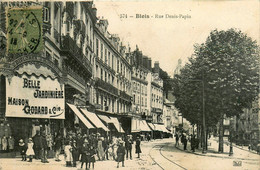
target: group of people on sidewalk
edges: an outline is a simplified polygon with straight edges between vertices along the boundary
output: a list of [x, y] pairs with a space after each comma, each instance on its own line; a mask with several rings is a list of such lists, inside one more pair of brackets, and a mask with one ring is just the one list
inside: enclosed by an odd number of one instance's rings
[[[61, 134], [57, 134], [54, 140], [55, 157], [55, 161], [61, 161], [59, 158], [62, 150], [64, 151], [64, 155], [67, 167], [77, 167], [77, 162], [81, 162], [81, 169], [85, 165], [86, 169], [90, 168], [91, 164], [93, 169], [96, 160], [102, 161], [107, 160], [113, 160], [117, 162], [117, 166], [118, 168], [121, 161], [124, 168], [125, 159], [132, 158], [132, 146], [134, 142], [132, 136], [132, 135], [117, 137], [113, 136], [110, 140], [106, 135], [101, 136], [100, 133], [84, 134], [72, 132], [68, 133], [66, 138], [63, 138]], [[22, 161], [26, 161], [28, 157], [31, 163], [33, 158], [37, 159], [41, 159], [41, 163], [49, 163], [47, 159], [48, 148], [47, 143], [46, 136], [44, 131], [37, 131], [35, 136], [29, 139], [27, 144], [20, 138], [19, 144], [20, 152], [22, 157]], [[135, 152], [140, 159], [141, 147], [141, 141], [140, 136], [137, 136], [135, 143]]]
[[186, 150], [187, 150], [187, 146], [188, 140], [191, 144], [191, 148], [192, 152], [195, 152], [195, 149], [199, 147], [199, 141], [196, 137], [196, 135], [188, 135], [185, 133], [177, 133], [174, 135], [175, 139], [175, 147], [179, 146], [180, 145], [179, 143], [179, 139], [181, 139], [181, 143], [183, 144], [183, 149]]
[[[124, 136], [120, 137], [116, 137], [114, 136], [109, 140], [107, 136], [101, 136], [99, 133], [95, 134], [85, 135], [81, 136], [81, 134], [75, 135], [73, 132], [71, 136], [70, 134], [67, 139], [65, 139], [66, 144], [65, 145], [64, 153], [66, 162], [66, 166], [70, 167], [71, 166], [76, 167], [78, 161], [82, 162], [81, 163], [81, 169], [85, 165], [86, 169], [90, 167], [92, 163], [92, 168], [94, 168], [94, 164], [97, 160], [102, 161], [109, 160], [113, 160], [117, 162], [117, 166], [119, 169], [119, 164], [121, 161], [123, 168], [125, 165], [125, 157], [132, 159], [132, 146], [133, 142], [132, 135], [127, 135], [125, 138]], [[137, 137], [136, 142], [136, 152], [139, 159], [141, 151], [140, 144], [141, 144], [140, 137]]]
[[32, 162], [33, 157], [36, 159], [41, 159], [41, 162], [45, 163], [49, 163], [47, 159], [47, 151], [48, 147], [46, 138], [45, 131], [43, 131], [40, 135], [40, 131], [36, 131], [36, 135], [32, 138], [29, 138], [28, 142], [26, 145], [23, 139], [20, 139], [19, 142], [19, 149], [22, 157], [22, 161], [27, 161], [27, 158], [29, 158], [28, 162]]

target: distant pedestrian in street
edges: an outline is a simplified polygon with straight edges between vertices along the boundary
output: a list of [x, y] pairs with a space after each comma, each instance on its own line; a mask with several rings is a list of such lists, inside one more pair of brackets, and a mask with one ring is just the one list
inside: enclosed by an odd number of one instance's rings
[[184, 150], [187, 150], [187, 139], [186, 135], [183, 135], [183, 140]]
[[119, 146], [117, 150], [117, 157], [118, 155], [117, 160], [117, 168], [119, 168], [119, 163], [122, 162], [122, 167], [124, 167], [124, 163], [125, 151], [125, 147], [123, 145], [124, 142], [122, 141], [123, 140], [119, 141]]
[[21, 140], [20, 138], [19, 143], [19, 147], [20, 153], [22, 157], [22, 161], [26, 161], [26, 152], [27, 148], [22, 138]]
[[12, 151], [14, 150], [14, 138], [11, 136], [9, 136], [8, 141], [9, 151], [13, 152]]
[[32, 138], [29, 138], [29, 141], [27, 146], [28, 148], [26, 152], [27, 158], [28, 156], [29, 160], [28, 162], [32, 162], [33, 157], [35, 154], [33, 148], [34, 143], [33, 142]]
[[179, 146], [179, 136], [176, 132], [175, 136], [176, 144], [175, 142], [175, 147]]
[[195, 152], [196, 144], [196, 139], [195, 135], [192, 135], [190, 142], [191, 144], [191, 148], [192, 152]]
[[117, 155], [118, 143], [118, 138], [114, 136], [113, 137], [112, 141], [113, 155], [113, 159], [116, 160], [117, 159]]
[[7, 151], [8, 145], [8, 141], [6, 136], [4, 135], [1, 140], [2, 147], [2, 151]]
[[109, 144], [108, 149], [108, 160], [113, 160], [113, 155], [114, 157], [113, 150], [112, 144]]
[[62, 144], [62, 138], [60, 134], [58, 134], [55, 139], [54, 142], [55, 140], [55, 145], [54, 143], [55, 149], [55, 161], [61, 161], [59, 158], [61, 150]]
[[40, 144], [41, 150], [41, 162], [44, 163], [49, 163], [47, 159], [48, 149], [47, 141], [46, 138], [45, 131], [42, 131], [41, 138], [40, 136], [40, 140], [41, 146]]
[[97, 146], [98, 158], [100, 160], [104, 160], [104, 149], [102, 144], [103, 140], [103, 137], [99, 137], [98, 140]]
[[81, 151], [81, 167], [82, 169], [85, 162], [86, 166], [86, 170], [89, 162], [90, 156], [90, 149], [89, 145], [90, 145], [87, 139], [85, 139], [82, 147], [80, 153]]
[[72, 154], [72, 162], [73, 162], [72, 166], [75, 167], [76, 167], [76, 161], [78, 160], [78, 156], [79, 152], [77, 146], [76, 140], [75, 139], [72, 143], [72, 150], [71, 148], [72, 152], [71, 150]]
[[71, 163], [73, 158], [72, 157], [72, 150], [71, 141], [66, 141], [65, 147], [64, 150], [64, 154], [66, 163], [66, 167], [71, 167], [72, 164]]
[[140, 158], [140, 153], [142, 153], [141, 150], [140, 146], [141, 142], [139, 135], [136, 140], [136, 147], [135, 145], [136, 149], [136, 153], [138, 154], [138, 158]]
[[131, 135], [127, 135], [127, 137], [125, 141], [126, 155], [126, 159], [128, 159], [128, 154], [129, 154], [131, 161], [132, 159], [132, 146], [133, 142], [131, 138]]
[[181, 135], [181, 143], [184, 144], [184, 137], [186, 137], [186, 136], [183, 132]]
[[94, 170], [94, 165], [96, 160], [95, 159], [96, 151], [94, 147], [95, 146], [90, 146], [89, 155], [90, 155], [89, 158], [89, 169], [91, 165], [90, 165], [92, 162], [92, 167]]
[[35, 159], [37, 160], [41, 158], [40, 153], [41, 155], [41, 137], [39, 129], [38, 131], [37, 129], [36, 134], [33, 138], [33, 143], [34, 143], [33, 147], [35, 154]]
[[107, 137], [103, 138], [105, 140], [102, 141], [102, 145], [104, 149], [104, 160], [107, 159], [108, 161], [108, 151], [109, 143]]

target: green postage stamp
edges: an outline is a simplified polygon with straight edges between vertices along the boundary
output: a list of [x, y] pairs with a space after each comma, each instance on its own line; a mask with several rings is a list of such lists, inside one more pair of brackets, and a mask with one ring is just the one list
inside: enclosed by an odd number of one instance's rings
[[42, 7], [38, 6], [31, 6], [33, 7], [15, 8], [6, 8], [6, 19], [7, 41], [7, 53], [36, 53], [42, 50], [43, 49], [42, 32], [42, 23], [43, 18], [42, 17], [43, 13], [42, 11]]

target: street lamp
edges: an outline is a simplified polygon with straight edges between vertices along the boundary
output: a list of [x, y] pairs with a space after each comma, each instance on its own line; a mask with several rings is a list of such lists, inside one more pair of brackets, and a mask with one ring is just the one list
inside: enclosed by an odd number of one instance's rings
[[230, 120], [230, 125], [229, 123], [230, 129], [230, 147], [229, 156], [232, 156], [233, 154], [233, 148], [232, 141], [232, 137], [233, 133], [232, 135], [233, 129], [233, 117], [231, 117]]

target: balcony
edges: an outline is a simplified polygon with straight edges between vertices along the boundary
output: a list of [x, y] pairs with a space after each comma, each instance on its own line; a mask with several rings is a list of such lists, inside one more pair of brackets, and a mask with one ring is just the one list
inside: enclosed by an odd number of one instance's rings
[[60, 44], [60, 34], [55, 28], [54, 31], [54, 38], [58, 44], [59, 42]]
[[96, 78], [95, 85], [96, 87], [109, 93], [113, 95], [118, 96], [118, 89], [116, 88], [112, 85], [104, 81], [99, 78]]
[[71, 19], [74, 17], [74, 3], [72, 2], [66, 2], [66, 11]]
[[87, 69], [88, 74], [92, 75], [92, 65], [88, 59], [85, 56], [82, 51], [82, 49], [77, 46], [76, 41], [72, 39], [69, 35], [65, 35], [67, 36], [62, 36], [62, 40], [61, 47], [62, 52], [60, 52], [65, 54], [63, 55], [67, 55], [69, 56], [68, 60], [70, 60], [72, 58], [76, 60], [78, 64], [82, 66], [86, 71]]
[[84, 37], [86, 33], [86, 27], [83, 21], [79, 19], [78, 20], [74, 20], [73, 23], [75, 27], [74, 31], [77, 33], [81, 33]]
[[129, 102], [131, 101], [131, 96], [125, 93], [127, 92], [123, 91], [120, 90], [120, 98], [125, 100]]
[[163, 112], [162, 113], [162, 109], [158, 108], [155, 108], [153, 106], [151, 111], [158, 114], [162, 114]]
[[67, 67], [66, 70], [67, 74], [74, 78], [75, 79], [79, 82], [83, 84], [83, 85], [87, 82], [83, 79], [85, 78], [81, 78], [83, 77], [81, 76], [72, 69], [69, 67]]

